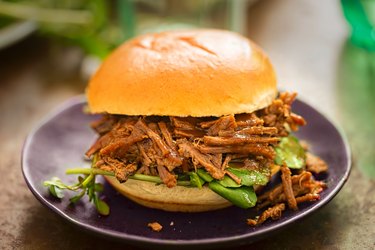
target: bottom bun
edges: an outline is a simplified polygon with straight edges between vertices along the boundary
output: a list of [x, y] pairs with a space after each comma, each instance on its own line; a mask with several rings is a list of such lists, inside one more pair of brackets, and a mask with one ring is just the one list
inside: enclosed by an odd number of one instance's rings
[[[195, 187], [176, 186], [172, 188], [168, 188], [165, 184], [156, 184], [151, 182], [129, 179], [124, 183], [120, 183], [115, 177], [107, 176], [103, 177], [119, 192], [131, 200], [141, 205], [152, 208], [176, 212], [201, 212], [215, 210], [225, 208], [233, 205], [232, 203], [217, 194], [207, 187], [205, 186], [200, 189]], [[280, 170], [280, 166], [272, 164], [270, 167], [271, 171], [271, 176], [273, 176]], [[254, 185], [255, 192], [260, 192], [264, 186]]]
[[233, 204], [220, 196], [207, 187], [198, 188], [192, 187], [177, 186], [172, 188], [168, 188], [163, 184], [157, 184], [150, 182], [129, 179], [124, 183], [120, 183], [115, 177], [105, 176], [105, 178], [118, 192], [135, 202], [139, 204], [147, 207], [176, 212], [199, 212], [215, 210], [228, 207]]

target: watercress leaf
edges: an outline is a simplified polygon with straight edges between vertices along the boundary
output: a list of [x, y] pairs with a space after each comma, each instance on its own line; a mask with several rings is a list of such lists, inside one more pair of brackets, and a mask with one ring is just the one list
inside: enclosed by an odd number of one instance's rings
[[290, 168], [296, 169], [300, 169], [304, 167], [305, 165], [305, 152], [301, 145], [299, 143], [298, 139], [292, 136], [287, 136], [289, 137], [283, 137], [280, 142], [275, 148], [276, 155], [275, 159], [275, 163], [279, 165], [281, 165], [285, 164]]
[[72, 198], [69, 199], [71, 203], [75, 203], [81, 199], [84, 195], [86, 190], [84, 189], [82, 192], [77, 195], [72, 197]]
[[57, 198], [58, 198], [55, 190], [55, 186], [53, 185], [49, 185], [49, 191], [51, 195]]
[[200, 177], [205, 181], [207, 182], [211, 182], [213, 179], [213, 178], [208, 172], [203, 169], [199, 168], [198, 170], [197, 168], [197, 173], [199, 176]]
[[57, 177], [53, 177], [52, 179], [51, 177], [51, 180], [44, 181], [43, 184], [45, 186], [52, 186], [50, 185], [55, 186], [61, 188], [59, 189], [63, 189], [67, 188], [67, 185], [63, 184], [61, 180]]
[[227, 170], [241, 179], [241, 185], [249, 186], [258, 185], [265, 185], [269, 182], [268, 176], [260, 171], [256, 170], [239, 169], [233, 168], [227, 168]]
[[242, 184], [237, 184], [233, 179], [226, 175], [225, 174], [224, 178], [218, 181], [217, 182], [221, 185], [225, 187], [232, 187], [234, 188], [242, 186], [240, 185]]
[[190, 179], [190, 175], [188, 174], [178, 174], [177, 180], [180, 181], [189, 181]]
[[78, 176], [78, 182], [81, 183], [85, 180], [84, 179], [82, 176]]
[[92, 186], [93, 183], [95, 183], [94, 177], [96, 176], [93, 174], [91, 174], [89, 175], [83, 180], [82, 185], [83, 187], [87, 187]]
[[94, 200], [95, 196], [95, 191], [93, 186], [89, 186], [91, 187], [88, 187], [88, 191], [89, 201], [90, 201]]
[[110, 209], [107, 203], [102, 200], [96, 195], [94, 199], [94, 201], [96, 208], [99, 213], [99, 214], [107, 216], [108, 214], [109, 216], [110, 210]]
[[95, 154], [94, 154], [92, 159], [91, 166], [93, 169], [100, 158], [98, 153], [97, 153]]
[[253, 187], [241, 186], [243, 187], [233, 188], [228, 188], [221, 185], [216, 181], [213, 181], [209, 183], [209, 188], [218, 194], [232, 203], [237, 206], [245, 209], [247, 208], [254, 207], [257, 201], [257, 198], [255, 193]]
[[60, 199], [64, 197], [64, 195], [62, 189], [61, 189], [58, 187], [54, 185], [50, 185], [49, 188], [50, 193], [55, 197]]
[[198, 174], [194, 172], [190, 172], [192, 173], [189, 173], [190, 179], [190, 184], [193, 186], [197, 186], [195, 187], [201, 188], [205, 181], [201, 178], [200, 178]]
[[102, 184], [100, 183], [95, 183], [94, 188], [95, 192], [103, 192], [104, 188]]
[[164, 183], [163, 182], [160, 178], [161, 177], [155, 176], [153, 176], [141, 174], [136, 174], [129, 176], [129, 179], [132, 179], [144, 181], [152, 182], [160, 184]]

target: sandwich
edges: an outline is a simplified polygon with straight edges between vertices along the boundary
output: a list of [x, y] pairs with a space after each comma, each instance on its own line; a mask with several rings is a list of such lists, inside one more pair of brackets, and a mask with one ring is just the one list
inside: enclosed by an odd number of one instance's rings
[[[106, 207], [95, 193], [101, 189], [95, 182], [95, 175], [103, 175], [116, 190], [128, 198], [144, 206], [168, 211], [189, 212], [200, 212], [224, 208], [233, 205], [246, 209], [262, 203], [264, 207], [274, 208], [273, 213], [280, 214], [286, 204], [293, 209], [297, 209], [298, 197], [305, 197], [303, 201], [318, 199], [318, 193], [323, 190], [324, 184], [316, 181], [308, 170], [306, 148], [291, 133], [307, 123], [304, 118], [292, 112], [291, 107], [297, 93], [278, 93], [275, 73], [270, 60], [260, 47], [245, 37], [229, 31], [205, 29], [144, 34], [124, 43], [107, 58], [89, 82], [86, 92], [89, 113], [102, 114], [102, 118], [90, 124], [98, 136], [85, 155], [93, 162], [90, 170], [67, 170], [68, 174], [85, 174], [76, 184], [85, 191], [72, 198], [75, 203], [86, 191], [97, 207]], [[277, 172], [281, 172], [282, 182], [279, 187], [278, 199], [270, 200], [268, 194], [258, 195]], [[64, 186], [53, 185], [61, 182], [55, 178], [55, 182], [45, 182], [53, 194]], [[298, 182], [308, 182], [309, 189], [295, 191], [293, 185]], [[323, 160], [317, 157], [310, 167], [316, 166], [316, 160], [326, 172]], [[248, 224], [258, 224], [253, 221]]]

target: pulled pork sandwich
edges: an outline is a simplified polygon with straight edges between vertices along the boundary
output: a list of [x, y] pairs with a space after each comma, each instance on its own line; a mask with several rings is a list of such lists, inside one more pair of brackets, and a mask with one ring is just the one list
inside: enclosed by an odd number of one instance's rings
[[[99, 137], [85, 154], [92, 159], [91, 172], [68, 171], [68, 173], [87, 173], [79, 182], [82, 188], [85, 182], [95, 184], [92, 180], [86, 181], [89, 176], [104, 175], [110, 184], [128, 198], [144, 206], [171, 211], [194, 212], [213, 210], [233, 205], [249, 209], [257, 204], [256, 191], [269, 182], [272, 175], [281, 169], [282, 183], [276, 187], [270, 200], [269, 193], [262, 194], [260, 201], [264, 208], [275, 209], [261, 218], [276, 217], [287, 205], [296, 210], [298, 202], [317, 199], [324, 185], [314, 180], [310, 172], [306, 170], [306, 151], [290, 133], [306, 123], [304, 119], [291, 111], [291, 105], [296, 97], [296, 93], [278, 93], [274, 70], [268, 58], [260, 48], [248, 39], [232, 32], [216, 30], [192, 30], [147, 34], [126, 42], [109, 56], [91, 80], [87, 89], [87, 99], [90, 112], [103, 114], [102, 118], [91, 125]], [[94, 194], [92, 198], [97, 207], [104, 204]], [[296, 169], [298, 175], [292, 176], [290, 169]], [[263, 221], [250, 220], [249, 224], [256, 224]]]

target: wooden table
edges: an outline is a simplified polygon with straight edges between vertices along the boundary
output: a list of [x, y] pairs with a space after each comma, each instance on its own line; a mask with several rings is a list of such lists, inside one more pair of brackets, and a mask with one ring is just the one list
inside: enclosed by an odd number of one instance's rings
[[[345, 128], [352, 145], [355, 163], [349, 181], [335, 199], [319, 211], [286, 229], [266, 239], [241, 249], [355, 249], [375, 249], [375, 153], [373, 128], [375, 124], [374, 114], [375, 102], [375, 56], [346, 43], [347, 30], [338, 1], [278, 0], [263, 0], [254, 5], [249, 11], [248, 25], [250, 37], [262, 46], [273, 61], [281, 88], [298, 91], [301, 98], [313, 105]], [[26, 186], [20, 170], [20, 158], [23, 141], [28, 132], [52, 109], [67, 98], [83, 92], [85, 84], [79, 77], [79, 67], [83, 55], [77, 48], [63, 47], [37, 37], [32, 37], [18, 44], [0, 52], [0, 188], [0, 249], [7, 249], [137, 249], [83, 232], [63, 220], [40, 204], [33, 196]]]

